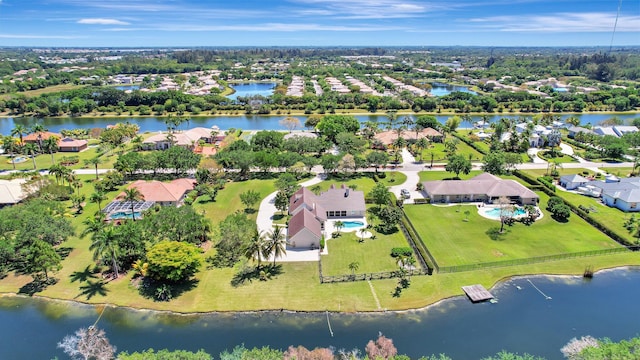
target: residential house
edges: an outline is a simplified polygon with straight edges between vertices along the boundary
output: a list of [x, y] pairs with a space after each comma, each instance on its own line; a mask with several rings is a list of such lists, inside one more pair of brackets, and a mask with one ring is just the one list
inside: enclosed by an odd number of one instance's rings
[[586, 185], [590, 180], [582, 176], [577, 174], [567, 175], [560, 177], [559, 184], [567, 190], [574, 190], [578, 188]]
[[614, 131], [613, 127], [605, 127], [597, 126], [593, 128], [593, 132], [597, 135], [600, 136], [604, 136], [608, 135], [616, 137], [620, 136]]
[[[531, 132], [529, 139], [529, 146], [537, 148], [543, 147], [545, 143], [546, 136], [550, 134], [553, 130], [552, 126], [547, 127], [540, 125], [533, 125], [530, 130]], [[529, 123], [518, 123], [515, 127], [517, 133], [521, 134], [526, 131], [529, 127]]]
[[624, 134], [629, 133], [637, 132], [640, 130], [635, 126], [620, 126], [616, 125], [618, 126], [613, 126], [613, 131], [620, 137], [622, 137]]
[[507, 197], [510, 201], [524, 205], [536, 205], [539, 200], [539, 196], [515, 180], [506, 180], [487, 173], [483, 173], [469, 180], [449, 180], [427, 181], [422, 183], [423, 187], [422, 191], [425, 198], [429, 198], [432, 203], [449, 203], [472, 202], [479, 202], [492, 203], [502, 197]]
[[[143, 149], [149, 149], [162, 150], [167, 149], [172, 146], [181, 146], [190, 149], [194, 149], [200, 141], [210, 144], [220, 140], [220, 138], [224, 138], [224, 131], [213, 129], [214, 130], [201, 127], [197, 127], [189, 130], [179, 132], [175, 132], [171, 134], [165, 133], [161, 133], [151, 136], [143, 141]], [[169, 141], [171, 136], [173, 136], [173, 141]]]
[[[614, 207], [626, 212], [635, 212], [640, 211], [640, 207], [637, 204], [640, 203], [640, 177], [632, 177], [630, 178], [617, 179], [617, 181], [589, 181], [585, 187], [587, 189], [593, 189], [594, 195], [600, 196], [604, 204], [611, 207]], [[590, 196], [591, 194], [581, 191]]]
[[58, 151], [63, 152], [79, 152], [87, 149], [88, 145], [87, 140], [78, 140], [66, 137], [58, 141]]
[[62, 139], [62, 135], [58, 133], [56, 133], [45, 131], [41, 131], [43, 132], [36, 132], [28, 134], [24, 136], [23, 137], [23, 142], [25, 143], [29, 143], [38, 144], [42, 141], [46, 140], [53, 136], [57, 137], [58, 139]]
[[340, 188], [332, 187], [318, 196], [305, 187], [301, 188], [290, 198], [289, 207], [289, 213], [292, 217], [289, 222], [287, 241], [288, 245], [293, 248], [310, 248], [317, 247], [325, 229], [325, 222], [329, 219], [358, 218], [364, 218], [366, 211], [364, 192], [350, 189], [344, 186]]
[[589, 134], [593, 133], [593, 131], [589, 129], [582, 127], [576, 126], [572, 126], [567, 129], [568, 130], [568, 134], [567, 136], [572, 139], [575, 138], [576, 134], [581, 133], [585, 133]]
[[[168, 182], [137, 180], [128, 186], [129, 189], [136, 188], [142, 196], [144, 201], [151, 202], [164, 206], [180, 206], [184, 203], [184, 199], [188, 192], [194, 189], [196, 181], [192, 179], [181, 178]], [[123, 191], [116, 199], [122, 199], [124, 195]]]
[[[431, 141], [436, 142], [442, 142], [443, 138], [443, 134], [438, 131], [434, 129], [429, 127], [417, 132], [410, 130], [402, 130], [399, 135], [404, 139], [411, 142], [416, 141], [422, 138], [426, 138]], [[386, 146], [392, 145], [398, 138], [398, 131], [394, 130], [387, 130], [375, 134], [374, 139], [378, 141]]]
[[0, 207], [16, 204], [20, 202], [25, 198], [27, 194], [23, 190], [22, 186], [26, 181], [25, 179], [3, 180], [0, 179]]

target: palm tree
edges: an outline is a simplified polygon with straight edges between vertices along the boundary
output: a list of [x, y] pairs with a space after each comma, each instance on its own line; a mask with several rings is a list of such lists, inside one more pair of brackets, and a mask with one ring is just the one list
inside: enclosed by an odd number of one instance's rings
[[90, 234], [91, 234], [93, 239], [96, 235], [96, 234], [102, 230], [106, 225], [104, 221], [106, 217], [105, 214], [98, 210], [93, 217], [88, 218], [83, 221], [83, 225], [85, 225], [85, 227], [81, 233], [81, 239]]
[[55, 164], [50, 167], [48, 171], [50, 175], [54, 175], [57, 184], [59, 185], [60, 179], [63, 178], [64, 172], [66, 169], [65, 167], [59, 164]]
[[42, 133], [49, 130], [42, 125], [43, 124], [38, 123], [34, 125], [29, 129], [31, 133], [37, 134], [38, 144], [40, 150], [41, 152], [43, 148], [43, 144]]
[[99, 207], [99, 211], [103, 210], [102, 209], [101, 204], [102, 201], [106, 200], [106, 196], [103, 192], [99, 191], [95, 191], [97, 192], [92, 193], [89, 198], [89, 201], [93, 203], [97, 203]]
[[355, 276], [355, 272], [359, 269], [359, 263], [356, 261], [355, 261], [348, 264], [348, 268], [351, 270], [352, 274], [352, 276]]
[[14, 171], [16, 169], [16, 165], [14, 161], [14, 156], [16, 149], [16, 139], [12, 136], [4, 136], [0, 139], [2, 140], [3, 148], [4, 150], [9, 152], [11, 161], [12, 162]]
[[275, 228], [267, 234], [267, 238], [268, 236], [266, 251], [269, 255], [273, 255], [273, 264], [275, 267], [276, 259], [281, 257], [286, 254], [286, 244], [285, 235], [283, 231], [283, 228], [279, 226], [275, 226]]
[[334, 228], [335, 227], [337, 232], [340, 233], [341, 230], [344, 226], [344, 222], [340, 221], [336, 221], [334, 224]]
[[360, 242], [364, 242], [364, 235], [366, 234], [367, 230], [365, 228], [361, 228], [359, 231], [361, 237], [360, 238]]
[[47, 152], [51, 155], [51, 159], [52, 165], [55, 164], [54, 156], [53, 153], [58, 151], [59, 147], [58, 141], [59, 141], [58, 137], [56, 136], [52, 136], [43, 141], [43, 150]]
[[429, 140], [425, 137], [421, 137], [423, 138], [418, 139], [415, 145], [420, 150], [419, 153], [419, 161], [422, 162], [422, 157], [424, 149], [429, 145]]
[[36, 145], [32, 143], [29, 143], [24, 145], [23, 150], [25, 154], [26, 155], [30, 155], [32, 159], [33, 163], [33, 168], [35, 171], [37, 167], [35, 157], [36, 152], [37, 154], [37, 149]]
[[249, 243], [245, 249], [244, 254], [248, 260], [257, 262], [257, 268], [259, 269], [261, 265], [261, 260], [265, 253], [266, 244], [264, 235], [262, 232], [254, 231], [254, 232]]
[[20, 145], [23, 145], [23, 136], [28, 133], [28, 132], [27, 128], [23, 125], [19, 124], [16, 124], [14, 128], [15, 129], [12, 129], [10, 134], [13, 136], [18, 136], [20, 141]]
[[95, 261], [100, 258], [110, 260], [112, 263], [112, 269], [114, 274], [114, 278], [119, 278], [117, 261], [120, 254], [120, 248], [118, 244], [119, 236], [115, 227], [110, 225], [104, 227], [94, 234], [93, 241], [89, 249], [93, 251], [93, 257]]
[[124, 196], [123, 201], [127, 202], [128, 201], [131, 205], [132, 218], [135, 222], [135, 203], [139, 201], [143, 201], [145, 197], [141, 194], [137, 188], [131, 187], [133, 188], [125, 189], [124, 192]]
[[84, 164], [87, 165], [92, 165], [95, 167], [96, 177], [96, 181], [98, 178], [98, 165], [102, 163], [102, 159], [100, 157], [96, 156], [96, 157], [91, 158], [84, 161]]

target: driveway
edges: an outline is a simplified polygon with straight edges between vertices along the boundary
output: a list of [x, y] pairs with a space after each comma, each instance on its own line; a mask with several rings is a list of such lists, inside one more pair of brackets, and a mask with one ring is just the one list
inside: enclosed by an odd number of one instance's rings
[[536, 148], [529, 148], [527, 152], [531, 157], [532, 159], [532, 163], [537, 164], [546, 164], [547, 162], [539, 157], [537, 155], [538, 152], [542, 151], [542, 149]]

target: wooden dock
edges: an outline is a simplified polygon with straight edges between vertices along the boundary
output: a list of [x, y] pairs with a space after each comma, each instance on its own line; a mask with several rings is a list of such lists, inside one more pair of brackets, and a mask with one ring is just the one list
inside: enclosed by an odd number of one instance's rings
[[473, 303], [480, 302], [492, 299], [495, 297], [481, 285], [477, 284], [476, 285], [464, 286], [462, 288], [463, 290]]

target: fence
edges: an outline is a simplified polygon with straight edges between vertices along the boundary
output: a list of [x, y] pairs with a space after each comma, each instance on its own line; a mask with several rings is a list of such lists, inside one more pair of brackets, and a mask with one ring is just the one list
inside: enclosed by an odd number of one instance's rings
[[412, 223], [402, 208], [403, 217], [403, 221], [401, 223], [406, 229], [409, 233], [409, 238], [411, 238], [412, 247], [415, 253], [420, 255], [427, 264], [426, 265], [427, 268], [432, 268], [439, 272], [439, 267], [435, 259], [429, 251], [423, 241], [419, 234], [414, 227]]
[[640, 247], [620, 247], [622, 248], [605, 249], [581, 252], [560, 254], [536, 257], [521, 259], [508, 260], [465, 265], [441, 267], [439, 269], [439, 273], [447, 273], [462, 272], [489, 268], [515, 266], [539, 263], [578, 258], [613, 254], [631, 251], [637, 251]]
[[320, 282], [323, 283], [352, 282], [395, 278], [403, 276], [409, 276], [428, 275], [429, 271], [428, 269], [413, 269], [411, 270], [406, 270], [403, 272], [396, 270], [397, 271], [379, 272], [375, 273], [353, 274], [347, 274], [332, 276], [326, 276], [320, 275]]

